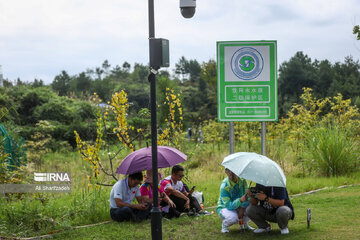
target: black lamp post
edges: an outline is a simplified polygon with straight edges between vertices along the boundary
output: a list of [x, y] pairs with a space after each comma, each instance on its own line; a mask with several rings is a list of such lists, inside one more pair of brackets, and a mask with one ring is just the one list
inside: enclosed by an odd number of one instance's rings
[[[157, 144], [157, 130], [156, 107], [156, 76], [157, 70], [161, 67], [169, 67], [169, 42], [165, 39], [155, 39], [154, 8], [154, 0], [148, 0], [149, 29], [149, 49], [150, 69], [150, 73], [148, 77], [150, 84], [151, 120], [152, 155], [153, 193], [153, 207], [151, 213], [151, 227], [152, 239], [161, 240], [162, 238], [162, 227], [161, 212], [159, 207], [158, 194], [158, 167]], [[190, 18], [195, 14], [196, 0], [180, 0], [180, 6], [182, 15], [186, 18]]]
[[[156, 99], [156, 73], [159, 67], [157, 66], [153, 66], [150, 62], [150, 73], [148, 79], [150, 83], [150, 91], [151, 113], [151, 128], [152, 150], [152, 157], [153, 191], [153, 207], [151, 213], [151, 227], [152, 239], [162, 239], [162, 227], [161, 212], [159, 208], [158, 197], [158, 170], [157, 147], [157, 138]], [[150, 42], [155, 36], [154, 21], [154, 0], [148, 0], [149, 22], [149, 56], [151, 61], [153, 53], [152, 46]]]

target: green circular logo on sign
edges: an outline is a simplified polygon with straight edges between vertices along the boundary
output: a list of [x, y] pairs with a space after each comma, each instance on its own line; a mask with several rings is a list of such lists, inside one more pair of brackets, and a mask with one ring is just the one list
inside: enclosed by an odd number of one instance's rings
[[240, 67], [243, 71], [248, 72], [253, 70], [255, 66], [255, 60], [250, 56], [245, 56], [241, 58], [239, 62], [240, 66]]
[[249, 47], [243, 47], [239, 49], [233, 54], [233, 55], [231, 59], [231, 69], [236, 76], [240, 79], [245, 81], [254, 79], [258, 77], [261, 73], [263, 69], [264, 64], [262, 56], [255, 48]]

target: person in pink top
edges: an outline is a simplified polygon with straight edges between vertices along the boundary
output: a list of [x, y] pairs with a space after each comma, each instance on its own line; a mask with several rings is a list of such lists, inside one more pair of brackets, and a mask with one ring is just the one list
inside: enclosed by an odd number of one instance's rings
[[[158, 185], [159, 199], [159, 204], [162, 210], [165, 217], [171, 218], [175, 216], [175, 217], [179, 217], [181, 213], [177, 213], [175, 209], [176, 207], [174, 203], [165, 193], [163, 188], [159, 186]], [[148, 203], [153, 204], [153, 187], [152, 170], [147, 170], [145, 180], [143, 184], [141, 185], [140, 189], [140, 193], [143, 198], [144, 201]], [[162, 179], [162, 176], [160, 172], [158, 174], [158, 180]]]

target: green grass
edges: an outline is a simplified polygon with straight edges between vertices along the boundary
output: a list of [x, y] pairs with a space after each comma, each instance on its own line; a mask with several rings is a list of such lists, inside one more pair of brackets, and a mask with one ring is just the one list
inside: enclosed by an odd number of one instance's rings
[[6, 198], [0, 198], [0, 235], [23, 237], [28, 236], [34, 236], [44, 234], [56, 230], [67, 228], [74, 226], [87, 224], [104, 221], [110, 219], [108, 211], [109, 210], [108, 195], [100, 191], [92, 191], [83, 194], [79, 192], [68, 194], [45, 194], [23, 195], [21, 200], [14, 199], [8, 202]]
[[317, 160], [312, 163], [313, 167], [326, 176], [335, 176], [347, 174], [353, 170], [358, 158], [358, 144], [357, 146], [358, 140], [354, 137], [352, 132], [343, 127], [334, 124], [334, 125], [321, 124], [306, 132], [306, 140], [308, 147], [306, 151], [310, 158]]
[[355, 172], [357, 173], [353, 173], [346, 176], [336, 177], [329, 177], [331, 178], [323, 177], [304, 177], [306, 178], [289, 176], [287, 178], [287, 188], [290, 195], [310, 191], [316, 189], [320, 189], [326, 187], [335, 187], [345, 185], [349, 185], [356, 184], [360, 183], [360, 172]]
[[[360, 217], [360, 186], [341, 189], [326, 190], [310, 195], [305, 195], [291, 199], [295, 208], [295, 220], [289, 223], [290, 234], [286, 236], [281, 236], [277, 224], [272, 224], [273, 231], [269, 233], [258, 235], [248, 231], [244, 233], [239, 232], [236, 225], [232, 226], [229, 234], [220, 234], [221, 220], [216, 214], [192, 218], [186, 216], [169, 221], [163, 219], [163, 239], [246, 239], [314, 239], [360, 239]], [[139, 224], [110, 222], [112, 223], [87, 228], [65, 231], [54, 235], [54, 239], [151, 239], [151, 230], [150, 220]], [[306, 212], [309, 207], [312, 211], [311, 229], [307, 229]]]
[[[101, 222], [110, 220], [108, 199], [111, 187], [101, 187], [99, 191], [92, 191], [88, 186], [87, 178], [89, 166], [80, 156], [77, 152], [67, 152], [63, 153], [49, 153], [44, 156], [41, 172], [71, 172], [72, 194], [54, 194], [24, 195], [21, 200], [14, 199], [10, 201], [0, 197], [0, 236], [25, 237], [42, 235], [49, 232], [89, 224]], [[189, 186], [196, 185], [196, 190], [203, 192], [205, 199], [205, 207], [215, 206], [218, 199], [220, 185], [225, 176], [224, 168], [220, 165], [228, 150], [225, 146], [221, 151], [212, 152], [212, 147], [204, 145], [196, 146], [190, 159], [183, 163], [186, 170], [186, 181]], [[194, 232], [206, 237], [219, 232], [220, 222], [216, 214], [202, 218], [194, 219], [181, 218], [170, 222], [164, 221], [164, 238], [171, 239], [193, 238]], [[360, 183], [360, 172], [341, 177], [297, 177], [300, 175], [289, 171], [287, 175], [287, 187], [290, 195], [321, 188]], [[131, 238], [132, 231], [136, 232], [138, 239], [145, 239], [149, 237], [150, 224], [146, 223], [139, 225], [127, 223], [112, 223], [105, 226], [99, 226], [89, 231], [96, 236], [92, 239], [101, 238], [101, 233], [107, 229], [113, 232], [119, 233], [119, 227], [130, 230], [120, 233], [125, 238]], [[70, 230], [60, 235], [67, 234], [76, 236], [83, 231], [86, 235], [87, 230], [78, 230], [74, 231]], [[184, 233], [180, 234], [176, 228], [185, 228]], [[164, 169], [162, 173], [169, 174], [170, 169]], [[306, 209], [300, 200], [299, 207]], [[227, 236], [238, 236], [236, 232]], [[297, 217], [293, 231], [296, 231]], [[326, 205], [318, 207], [327, 209]], [[194, 147], [189, 144], [188, 149]], [[137, 231], [136, 227], [143, 230]], [[202, 233], [200, 228], [205, 229]], [[120, 178], [124, 177], [116, 175]]]
[[[4, 198], [0, 198], [0, 236], [12, 236], [23, 237], [43, 235], [57, 230], [68, 229], [72, 227], [101, 222], [110, 220], [109, 212], [108, 199], [110, 188], [103, 188], [99, 191], [79, 192], [73, 192], [72, 194], [54, 195], [48, 195], [28, 197], [20, 201], [16, 201], [7, 202]], [[291, 198], [296, 210], [296, 220], [291, 223], [291, 229], [297, 231], [297, 226], [306, 225], [306, 209], [312, 207], [315, 230], [317, 225], [322, 228], [332, 224], [331, 221], [339, 222], [332, 216], [341, 217], [341, 224], [350, 225], [357, 222], [354, 216], [359, 216], [359, 214], [353, 211], [359, 210], [355, 207], [359, 205], [360, 187], [351, 187], [339, 190], [332, 189], [324, 190], [319, 193], [293, 198]], [[192, 218], [184, 217], [170, 221], [164, 220], [164, 236], [168, 239], [182, 239], [176, 236], [187, 237], [186, 233], [180, 234], [176, 229], [189, 225], [193, 225], [192, 228], [184, 228], [188, 231], [194, 231], [201, 235], [207, 236], [208, 231], [216, 235], [220, 228], [220, 220], [215, 213], [211, 216], [206, 216], [198, 218]], [[149, 233], [150, 224], [146, 222], [142, 224], [122, 223], [112, 223], [105, 226], [98, 226], [94, 228], [90, 228], [90, 232], [96, 236], [107, 230], [118, 232], [120, 227], [129, 230], [129, 232], [121, 232], [121, 236], [126, 236], [131, 239], [131, 231], [137, 232], [136, 227], [142, 229], [140, 235], [136, 235], [136, 239], [146, 239]], [[218, 179], [213, 176], [206, 182], [199, 183], [199, 190], [203, 190], [205, 197], [205, 206], [210, 207], [215, 206], [218, 197], [219, 185], [222, 179]], [[61, 233], [61, 235], [74, 234], [75, 237], [79, 234], [87, 234], [88, 230], [67, 230], [67, 233]], [[343, 221], [343, 216], [348, 216], [349, 219]], [[311, 182], [312, 179], [305, 179], [304, 182]], [[208, 211], [214, 211], [214, 208], [209, 208]], [[200, 232], [203, 227], [205, 232]], [[203, 226], [197, 226], [200, 222]], [[331, 179], [326, 180], [331, 183]], [[208, 230], [206, 226], [211, 226]], [[273, 227], [277, 230], [277, 225]]]

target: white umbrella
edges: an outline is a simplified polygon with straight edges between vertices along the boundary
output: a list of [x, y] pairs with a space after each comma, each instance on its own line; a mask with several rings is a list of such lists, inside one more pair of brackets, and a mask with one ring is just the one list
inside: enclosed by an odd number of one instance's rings
[[223, 159], [222, 165], [227, 168], [240, 177], [257, 183], [265, 186], [286, 187], [286, 178], [282, 170], [277, 163], [270, 159], [265, 156], [256, 153], [244, 152], [240, 152], [229, 155]]

